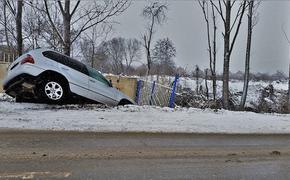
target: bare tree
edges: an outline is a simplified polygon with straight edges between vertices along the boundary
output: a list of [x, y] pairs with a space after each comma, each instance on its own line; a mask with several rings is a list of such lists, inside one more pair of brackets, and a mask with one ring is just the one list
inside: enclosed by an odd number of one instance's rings
[[257, 24], [257, 11], [256, 11], [260, 3], [260, 1], [251, 0], [247, 0], [248, 8], [248, 12], [247, 17], [248, 15], [248, 25], [247, 44], [246, 52], [245, 65], [244, 82], [243, 89], [243, 93], [241, 99], [240, 105], [240, 109], [243, 110], [244, 108], [247, 96], [249, 80], [250, 78], [250, 65], [251, 51], [252, 35], [254, 26]]
[[63, 46], [63, 50], [66, 55], [71, 55], [71, 45], [79, 38], [82, 33], [95, 26], [100, 25], [104, 23], [108, 23], [111, 18], [118, 15], [126, 10], [130, 6], [129, 0], [103, 0], [102, 2], [98, 1], [90, 1], [89, 4], [85, 2], [83, 3], [79, 0], [75, 2], [69, 0], [65, 0], [64, 3], [59, 0], [53, 3], [57, 3], [61, 13], [62, 17], [63, 25], [62, 29], [59, 29], [53, 20], [51, 14], [50, 8], [50, 4], [48, 0], [44, 0], [45, 10], [48, 20], [60, 41]]
[[138, 61], [141, 56], [141, 42], [136, 39], [126, 39], [125, 42], [124, 55], [126, 67], [125, 70], [125, 74], [128, 74], [132, 64], [134, 61]]
[[[216, 80], [216, 43], [217, 31], [216, 18], [214, 4], [206, 0], [200, 0], [198, 1], [203, 13], [205, 21], [206, 21], [207, 37], [208, 49], [209, 57], [209, 61], [211, 76], [212, 81], [213, 85], [212, 87], [213, 89], [213, 98], [216, 103], [216, 91], [217, 87]], [[210, 14], [211, 16], [212, 25], [211, 26], [210, 19]], [[211, 32], [211, 28], [213, 32], [212, 34]]]
[[[22, 28], [23, 0], [17, 0], [16, 3], [16, 5], [14, 1], [5, 0], [1, 3], [3, 3], [3, 19], [0, 23], [4, 25], [5, 35], [5, 36], [7, 43], [8, 46], [12, 47], [12, 43], [13, 45], [11, 38], [10, 38], [12, 36], [14, 38], [16, 42], [16, 46], [17, 54], [18, 56], [22, 54], [23, 50], [23, 41]], [[11, 22], [8, 21], [11, 21], [15, 23], [15, 26], [11, 25]], [[13, 17], [13, 19], [9, 19], [9, 15]], [[8, 32], [11, 35], [9, 38]], [[16, 31], [14, 29], [15, 27]]]
[[[288, 98], [287, 102], [288, 106], [288, 111], [290, 114], [290, 62], [289, 65], [289, 69], [288, 84]], [[289, 45], [290, 45], [290, 40], [287, 35], [283, 26], [282, 24], [282, 30]]]
[[102, 46], [103, 51], [106, 54], [112, 65], [112, 69], [115, 74], [120, 74], [124, 72], [124, 67], [123, 60], [124, 62], [125, 43], [125, 39], [120, 37], [116, 38], [114, 38], [108, 41], [103, 43]]
[[14, 1], [2, 0], [1, 3], [1, 10], [3, 7], [3, 16], [0, 16], [0, 24], [3, 25], [4, 30], [4, 34], [6, 44], [12, 52], [10, 53], [16, 52], [15, 54], [21, 55], [23, 51], [34, 48], [40, 46], [38, 41], [42, 41], [42, 37], [43, 33], [47, 29], [45, 21], [42, 16], [40, 12], [31, 5], [38, 6], [37, 1]]
[[172, 41], [167, 37], [168, 38], [161, 39], [157, 41], [154, 47], [153, 51], [154, 65], [155, 63], [158, 67], [157, 72], [158, 76], [159, 74], [164, 75], [172, 75], [174, 74], [175, 66], [174, 59], [176, 56], [176, 49]]
[[17, 52], [18, 56], [22, 55], [23, 51], [23, 45], [22, 28], [22, 18], [23, 4], [23, 0], [17, 0], [17, 4], [16, 19], [16, 26], [17, 42]]
[[12, 28], [8, 25], [10, 20], [12, 20], [9, 17], [7, 10], [7, 4], [6, 0], [5, 0], [3, 1], [2, 2], [2, 7], [1, 7], [3, 10], [3, 15], [2, 13], [3, 20], [1, 17], [1, 21], [0, 21], [4, 28], [4, 32], [5, 40], [9, 49], [12, 48], [12, 43], [10, 39], [9, 33], [12, 33], [13, 34]]
[[147, 31], [143, 36], [143, 41], [146, 52], [147, 62], [147, 75], [151, 74], [150, 73], [152, 62], [151, 51], [151, 47], [153, 35], [155, 31], [156, 25], [160, 25], [165, 21], [166, 17], [166, 12], [167, 8], [166, 4], [164, 4], [157, 2], [155, 2], [150, 5], [146, 6], [143, 10], [143, 17], [147, 19], [148, 19]]
[[[26, 7], [24, 10], [23, 19], [23, 37], [25, 48], [25, 50], [30, 49], [34, 49], [38, 47], [45, 46], [47, 47], [49, 43], [47, 42], [52, 42], [54, 38], [53, 36], [53, 32], [48, 32], [50, 25], [47, 23], [45, 14], [38, 10], [41, 8], [42, 2], [43, 1], [23, 1]], [[46, 37], [47, 34], [50, 37]], [[49, 41], [45, 40], [49, 39]]]
[[132, 63], [138, 61], [141, 55], [141, 42], [136, 39], [126, 39], [121, 37], [117, 37], [110, 40], [102, 42], [97, 48], [96, 53], [96, 60], [101, 61], [106, 64], [106, 68], [107, 70], [110, 65], [110, 68], [109, 72], [116, 74], [120, 74], [122, 73], [129, 74], [132, 69]]
[[87, 62], [89, 63], [92, 68], [100, 68], [101, 61], [105, 60], [106, 58], [101, 54], [103, 54], [99, 49], [100, 44], [105, 41], [108, 35], [112, 28], [107, 26], [103, 26], [101, 29], [96, 27], [91, 28], [89, 31], [84, 33], [84, 35], [81, 40], [80, 45], [82, 53]]
[[[224, 27], [223, 37], [224, 41], [224, 55], [223, 76], [223, 91], [222, 95], [223, 99], [223, 105], [225, 109], [229, 109], [229, 100], [230, 102], [229, 93], [229, 68], [231, 55], [239, 32], [244, 14], [246, 7], [246, 1], [228, 0], [220, 0], [216, 1], [210, 0], [222, 20]], [[236, 11], [232, 22], [232, 11], [233, 7], [238, 4], [237, 11]], [[231, 38], [232, 33], [233, 37]]]
[[[49, 4], [50, 16], [48, 19], [44, 1], [30, 1], [26, 3], [26, 4], [30, 6], [32, 10], [31, 15], [35, 16], [32, 20], [31, 17], [27, 19], [28, 24], [28, 29], [33, 28], [34, 28], [34, 35], [32, 31], [32, 38], [37, 38], [37, 42], [35, 42], [35, 46], [39, 46], [37, 45], [48, 47], [57, 51], [63, 51], [63, 44], [62, 39], [59, 38], [58, 33], [53, 27], [52, 29], [51, 23], [48, 23], [50, 18], [56, 28], [57, 29], [62, 30], [63, 28], [63, 23], [61, 13], [57, 3], [53, 3]], [[35, 25], [35, 20], [37, 20], [37, 25]]]

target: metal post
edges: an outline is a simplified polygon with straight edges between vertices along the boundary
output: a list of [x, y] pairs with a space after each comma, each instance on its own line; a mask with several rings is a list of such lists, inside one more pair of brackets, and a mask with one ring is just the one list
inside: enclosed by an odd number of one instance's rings
[[152, 89], [151, 92], [149, 104], [152, 105], [153, 100], [153, 96], [155, 88], [155, 83], [157, 82], [153, 81]]
[[176, 75], [175, 77], [174, 84], [173, 85], [171, 94], [169, 102], [169, 106], [170, 108], [174, 108], [175, 97], [175, 93], [178, 79], [179, 79], [179, 75]]
[[138, 105], [140, 105], [141, 102], [140, 101], [141, 94], [142, 92], [141, 93], [142, 87], [142, 81], [140, 80], [138, 80], [137, 83], [136, 95], [136, 99], [135, 100]]

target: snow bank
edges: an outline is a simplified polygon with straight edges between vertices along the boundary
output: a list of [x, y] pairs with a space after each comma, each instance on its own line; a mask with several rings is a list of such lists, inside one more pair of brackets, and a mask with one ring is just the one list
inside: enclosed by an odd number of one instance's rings
[[[285, 100], [287, 95], [288, 85], [288, 81], [275, 81], [271, 82], [257, 81], [250, 81], [249, 84], [247, 97], [245, 106], [247, 110], [258, 112], [273, 112], [286, 113], [286, 102]], [[198, 107], [202, 108], [205, 107], [211, 107], [211, 103], [207, 102], [205, 90], [205, 81], [202, 79], [199, 80], [199, 86], [202, 86], [203, 92], [199, 93], [204, 95], [202, 96], [196, 94], [196, 80], [189, 78], [181, 77], [179, 81], [179, 92], [183, 95], [178, 98], [176, 103], [181, 106]], [[229, 82], [231, 105], [231, 109], [238, 109], [240, 102], [243, 90], [243, 81], [233, 80]], [[222, 81], [217, 81], [217, 99], [222, 99]], [[208, 80], [209, 94], [210, 99], [214, 98], [213, 97], [212, 90], [212, 82]], [[272, 91], [269, 90], [272, 89]]]
[[26, 129], [49, 130], [71, 130], [84, 131], [107, 132], [171, 132], [194, 133], [290, 133], [290, 115], [266, 114], [259, 114], [248, 112], [234, 112], [222, 110], [217, 112], [208, 109], [204, 110], [191, 108], [185, 108], [175, 109], [155, 107], [145, 106], [130, 106], [110, 108], [94, 105], [73, 105], [59, 106], [40, 104], [32, 104], [8, 102], [0, 102], [0, 128], [17, 128]]
[[4, 93], [0, 93], [0, 101], [6, 101], [13, 102], [14, 100], [15, 99], [11, 97]]

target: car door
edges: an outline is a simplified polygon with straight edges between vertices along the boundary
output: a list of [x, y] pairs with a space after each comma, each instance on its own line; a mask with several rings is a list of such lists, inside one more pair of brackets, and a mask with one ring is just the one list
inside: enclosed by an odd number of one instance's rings
[[56, 62], [57, 62], [57, 68], [60, 73], [66, 77], [69, 83], [70, 89], [72, 92], [78, 95], [89, 98], [87, 95], [89, 94], [88, 76], [88, 72], [84, 64], [74, 59], [59, 53], [52, 51], [44, 51], [42, 54], [47, 58]]
[[89, 83], [89, 78], [87, 74], [84, 73], [70, 67], [66, 66], [62, 64], [59, 64], [59, 67], [62, 72], [67, 78], [70, 84], [70, 87], [71, 91], [81, 96], [89, 98], [87, 96], [89, 92], [89, 86], [88, 81]]
[[89, 87], [92, 92], [94, 92], [94, 100], [102, 103], [112, 105], [116, 105], [119, 103], [116, 98], [117, 96], [116, 92], [109, 82], [108, 81], [103, 75], [94, 69], [89, 67], [86, 68], [88, 68], [89, 76]]

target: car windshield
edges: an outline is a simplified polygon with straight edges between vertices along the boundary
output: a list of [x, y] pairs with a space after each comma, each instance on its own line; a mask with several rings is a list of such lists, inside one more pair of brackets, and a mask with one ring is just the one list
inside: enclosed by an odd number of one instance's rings
[[88, 66], [86, 66], [88, 70], [89, 74], [89, 76], [99, 81], [100, 82], [104, 83], [106, 85], [111, 86], [111, 84], [103, 75], [93, 68], [92, 68]]

